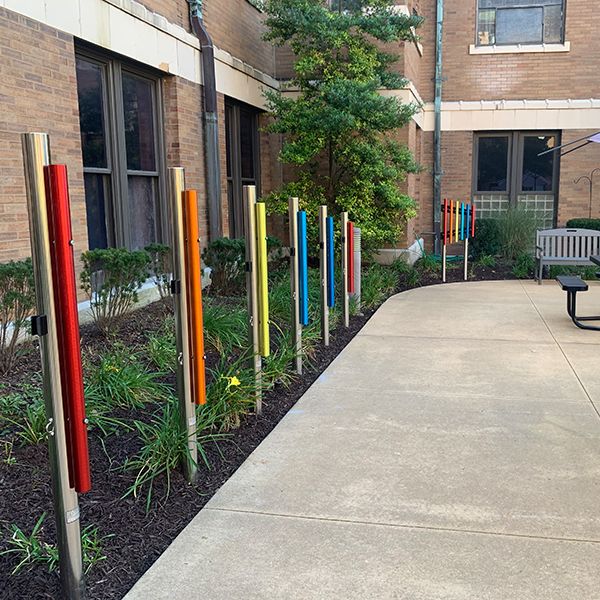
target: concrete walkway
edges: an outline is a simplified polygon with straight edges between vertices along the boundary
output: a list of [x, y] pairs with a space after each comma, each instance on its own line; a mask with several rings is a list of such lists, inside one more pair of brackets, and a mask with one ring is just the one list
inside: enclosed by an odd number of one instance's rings
[[[391, 298], [129, 593], [127, 600], [180, 599], [239, 600], [387, 599], [558, 600], [600, 599], [600, 333], [577, 330], [567, 317], [565, 295], [553, 281], [540, 286], [530, 282], [487, 282], [436, 286], [411, 291]], [[591, 284], [589, 292], [581, 295], [580, 313], [600, 313], [600, 284]]]

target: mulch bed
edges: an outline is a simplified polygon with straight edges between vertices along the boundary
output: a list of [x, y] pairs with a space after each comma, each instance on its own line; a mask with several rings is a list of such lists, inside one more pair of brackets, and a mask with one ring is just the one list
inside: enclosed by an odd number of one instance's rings
[[[134, 474], [115, 470], [114, 465], [121, 465], [127, 456], [132, 456], [139, 450], [139, 441], [132, 432], [105, 439], [106, 453], [97, 434], [90, 434], [90, 453], [93, 482], [93, 491], [80, 497], [81, 523], [98, 525], [100, 536], [112, 535], [102, 543], [106, 560], [96, 565], [86, 577], [87, 594], [90, 599], [120, 599], [164, 551], [178, 534], [269, 433], [330, 363], [367, 322], [375, 310], [367, 310], [363, 315], [352, 317], [349, 330], [341, 327], [331, 332], [329, 348], [319, 346], [303, 376], [287, 388], [279, 384], [264, 395], [262, 414], [245, 416], [240, 427], [226, 440], [211, 444], [206, 448], [211, 469], [200, 465], [197, 485], [188, 485], [179, 472], [173, 473], [168, 499], [165, 478], [155, 481], [152, 509], [146, 514], [145, 498], [121, 498], [134, 481]], [[14, 523], [29, 533], [40, 514], [48, 513], [44, 526], [44, 537], [48, 542], [55, 539], [47, 445], [41, 444], [34, 447], [14, 448], [15, 465], [0, 464], [0, 530], [5, 538], [7, 527]], [[3, 555], [0, 559], [0, 598], [28, 599], [59, 598], [59, 575], [48, 573], [44, 566], [36, 565], [10, 576], [15, 560]], [[128, 348], [144, 344], [149, 332], [159, 330], [168, 311], [162, 303], [156, 303], [133, 313], [122, 325], [118, 337]], [[39, 351], [32, 344], [18, 360], [4, 384], [6, 390], [16, 389], [40, 369]], [[83, 350], [93, 354], [105, 348], [106, 341], [89, 325], [81, 328]], [[478, 268], [471, 279], [480, 280], [514, 278], [509, 268]], [[462, 268], [448, 269], [448, 282], [462, 281]], [[422, 277], [421, 285], [440, 284], [439, 275], [429, 274]], [[208, 355], [209, 362], [215, 363], [219, 355]], [[0, 543], [0, 551], [8, 546], [4, 538]], [[140, 419], [139, 414], [121, 415]], [[114, 460], [112, 470], [107, 454]], [[408, 287], [400, 284], [398, 292]]]

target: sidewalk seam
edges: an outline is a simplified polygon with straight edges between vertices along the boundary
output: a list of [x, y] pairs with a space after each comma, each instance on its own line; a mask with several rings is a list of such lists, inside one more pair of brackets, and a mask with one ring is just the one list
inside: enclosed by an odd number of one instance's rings
[[476, 535], [502, 537], [519, 538], [544, 541], [551, 541], [575, 543], [600, 544], [600, 540], [592, 539], [549, 536], [502, 532], [446, 527], [438, 527], [425, 525], [393, 523], [385, 523], [373, 521], [366, 521], [328, 517], [319, 517], [307, 515], [299, 515], [275, 513], [263, 511], [259, 511], [206, 506], [201, 510], [208, 511], [255, 515], [291, 519], [295, 519], [336, 523], [351, 524], [382, 527], [388, 527], [402, 529], [411, 529]]

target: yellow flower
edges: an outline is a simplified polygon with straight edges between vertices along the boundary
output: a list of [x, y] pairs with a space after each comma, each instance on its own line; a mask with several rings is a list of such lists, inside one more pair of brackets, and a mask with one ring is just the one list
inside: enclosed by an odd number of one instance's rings
[[233, 386], [237, 386], [241, 385], [241, 383], [239, 379], [235, 376], [228, 378], [230, 381], [229, 385]]

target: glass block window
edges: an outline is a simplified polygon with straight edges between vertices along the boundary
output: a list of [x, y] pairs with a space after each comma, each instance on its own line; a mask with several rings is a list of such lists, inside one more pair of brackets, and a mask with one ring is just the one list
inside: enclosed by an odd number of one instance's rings
[[554, 43], [561, 43], [564, 38], [564, 16], [565, 0], [478, 0], [477, 33], [477, 43], [482, 46], [489, 45], [504, 45]]

